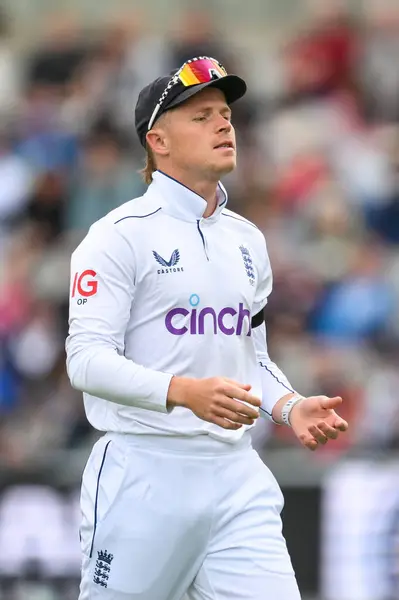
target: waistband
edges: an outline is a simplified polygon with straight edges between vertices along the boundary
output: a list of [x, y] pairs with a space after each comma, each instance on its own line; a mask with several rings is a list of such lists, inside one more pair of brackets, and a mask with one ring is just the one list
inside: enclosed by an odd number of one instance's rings
[[185, 436], [150, 434], [136, 434], [113, 432], [106, 433], [104, 437], [107, 440], [119, 441], [130, 446], [162, 453], [175, 453], [187, 455], [226, 455], [252, 448], [251, 434], [247, 430], [240, 439], [234, 442], [225, 441], [214, 438], [207, 434], [203, 434], [194, 436]]

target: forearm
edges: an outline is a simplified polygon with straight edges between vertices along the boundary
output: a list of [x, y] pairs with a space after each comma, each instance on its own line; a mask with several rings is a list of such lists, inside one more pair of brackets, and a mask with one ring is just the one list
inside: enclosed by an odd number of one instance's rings
[[143, 367], [120, 355], [112, 348], [106, 345], [91, 344], [85, 347], [75, 348], [76, 341], [68, 341], [67, 346], [67, 371], [72, 386], [76, 389], [89, 394], [109, 401], [128, 406], [133, 406], [160, 412], [167, 412], [172, 408], [166, 403], [172, 374], [157, 371]]
[[281, 424], [282, 422], [281, 412], [284, 405], [290, 397], [294, 395], [295, 391], [291, 384], [285, 375], [273, 361], [269, 357], [267, 346], [265, 325], [263, 324], [253, 330], [254, 342], [260, 375], [261, 380], [262, 398], [261, 415]]
[[295, 391], [282, 371], [267, 357], [262, 357], [262, 360], [259, 360], [259, 365], [261, 381], [262, 395], [262, 402], [261, 411], [263, 415], [279, 423], [281, 422], [281, 409], [284, 404]]

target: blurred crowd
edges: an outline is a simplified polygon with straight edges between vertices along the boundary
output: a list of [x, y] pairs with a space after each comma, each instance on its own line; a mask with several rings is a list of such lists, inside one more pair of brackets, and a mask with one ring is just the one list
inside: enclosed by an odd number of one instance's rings
[[[17, 53], [13, 40], [18, 34], [4, 12], [0, 18], [0, 466], [14, 471], [35, 463], [46, 452], [81, 447], [91, 442], [93, 433], [84, 416], [81, 395], [71, 389], [65, 373], [64, 341], [66, 336], [70, 254], [96, 219], [145, 190], [139, 171], [144, 158], [134, 130], [134, 107], [139, 90], [148, 82], [196, 55], [216, 56], [230, 70], [259, 83], [234, 107], [233, 122], [238, 132], [239, 168], [226, 179], [230, 208], [255, 222], [265, 232], [274, 275], [274, 289], [267, 308], [268, 341], [270, 354], [301, 394], [343, 395], [342, 413], [352, 422], [351, 434], [319, 454], [392, 449], [399, 445], [398, 361], [399, 347], [399, 72], [395, 58], [399, 55], [399, 5], [375, 1], [360, 14], [353, 15], [337, 3], [316, 3], [306, 16], [304, 27], [282, 34], [274, 49], [258, 47], [256, 61], [234, 49], [234, 38], [226, 37], [209, 14], [196, 11], [181, 15], [178, 26], [160, 38], [130, 12], [91, 28], [66, 14], [47, 15], [40, 38]], [[291, 445], [294, 439], [286, 428], [270, 427], [262, 432], [259, 443], [266, 446]]]

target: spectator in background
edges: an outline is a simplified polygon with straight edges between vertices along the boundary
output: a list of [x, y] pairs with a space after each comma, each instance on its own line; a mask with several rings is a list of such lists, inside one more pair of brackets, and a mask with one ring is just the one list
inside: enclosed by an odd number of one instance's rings
[[301, 231], [298, 252], [302, 268], [318, 279], [323, 286], [330, 286], [346, 277], [351, 269], [356, 254], [363, 235], [364, 225], [361, 212], [355, 207], [351, 205], [336, 181], [326, 178], [318, 187], [310, 197], [308, 203], [298, 217], [300, 221]]
[[[38, 387], [41, 392], [48, 382], [48, 378], [55, 367], [60, 356], [63, 345], [63, 341], [60, 335], [56, 306], [48, 302], [33, 300], [29, 317], [21, 328], [17, 331], [13, 341], [10, 345], [10, 353], [13, 364], [21, 377], [28, 382], [30, 392], [36, 399], [35, 387]], [[36, 397], [40, 398], [40, 392]]]
[[108, 85], [105, 97], [111, 117], [116, 126], [128, 136], [130, 144], [135, 147], [138, 138], [134, 135], [134, 112], [132, 108], [140, 90], [151, 81], [158, 77], [163, 73], [169, 71], [169, 63], [170, 57], [168, 41], [161, 35], [156, 36], [149, 33], [144, 18], [136, 8], [134, 11], [125, 12], [111, 20], [104, 33], [102, 45], [102, 51], [104, 59], [111, 67], [109, 72]]
[[167, 42], [160, 36], [155, 37], [147, 33], [142, 23], [143, 19], [138, 10], [117, 14], [101, 29], [90, 51], [75, 72], [68, 85], [62, 108], [63, 120], [69, 129], [85, 135], [98, 119], [109, 118], [117, 128], [122, 131], [133, 147], [137, 144], [134, 134], [134, 119], [132, 104], [142, 87], [168, 69], [170, 60]]
[[89, 134], [96, 121], [100, 119], [110, 119], [116, 126], [117, 120], [117, 108], [115, 102], [118, 91], [118, 82], [120, 74], [125, 65], [127, 51], [128, 35], [126, 26], [116, 24], [113, 26], [109, 25], [101, 33], [90, 51], [80, 65], [68, 83], [61, 110], [62, 119], [66, 127], [83, 136]]
[[63, 12], [54, 12], [46, 18], [43, 29], [43, 42], [33, 51], [27, 66], [26, 80], [28, 87], [35, 86], [51, 87], [57, 93], [62, 93], [64, 87], [73, 77], [77, 69], [87, 55], [88, 48], [83, 38], [79, 22], [70, 14]]
[[8, 233], [10, 233], [13, 226], [23, 212], [28, 202], [30, 194], [34, 184], [34, 176], [27, 163], [24, 159], [16, 155], [13, 151], [12, 142], [8, 133], [4, 131], [0, 133], [0, 179], [1, 183], [0, 200], [0, 253]]
[[357, 71], [359, 84], [362, 95], [364, 112], [368, 121], [386, 123], [399, 122], [399, 72], [394, 57], [399, 55], [399, 6], [394, 1], [388, 4], [382, 0], [373, 0], [368, 3], [368, 11], [366, 15], [367, 23], [367, 28], [364, 35], [362, 52], [359, 58], [359, 62]]
[[40, 245], [29, 227], [19, 229], [18, 234], [14, 228], [13, 237], [9, 236], [3, 244], [1, 253], [0, 274], [0, 410], [5, 411], [16, 408], [20, 403], [21, 395], [21, 380], [13, 360], [11, 349], [16, 336], [23, 328], [29, 318], [32, 304], [32, 295], [30, 287], [30, 271], [40, 249]]
[[393, 178], [392, 167], [389, 155], [387, 128], [381, 125], [371, 129], [363, 122], [356, 125], [350, 125], [342, 127], [331, 148], [331, 162], [336, 175], [347, 195], [348, 201], [359, 207], [369, 225], [375, 211], [386, 205], [392, 195]]
[[397, 246], [399, 245], [399, 126], [392, 127], [392, 142], [390, 145], [388, 158], [390, 158], [391, 174], [391, 181], [390, 196], [386, 202], [379, 206], [371, 213], [369, 221], [370, 228], [374, 231], [387, 243]]
[[1, 346], [0, 357], [0, 415], [6, 414], [15, 410], [18, 404], [20, 396], [20, 388], [18, 376], [8, 354], [5, 341], [0, 334], [0, 342]]
[[71, 182], [69, 197], [66, 207], [66, 219], [65, 224], [67, 229], [73, 229], [85, 234], [90, 226], [104, 215], [124, 202], [141, 194], [143, 189], [143, 184], [138, 172], [123, 152], [123, 144], [119, 136], [113, 132], [101, 132], [92, 134], [85, 142], [79, 166]]
[[29, 198], [24, 215], [24, 219], [34, 225], [38, 230], [39, 236], [49, 244], [57, 240], [63, 231], [63, 217], [66, 205], [66, 201], [65, 178], [59, 173], [50, 171], [39, 176], [36, 182], [33, 192]]
[[220, 61], [226, 68], [228, 72], [235, 72], [231, 54], [221, 40], [221, 31], [218, 31], [215, 26], [219, 22], [211, 18], [209, 11], [199, 10], [187, 10], [181, 14], [175, 26], [174, 36], [169, 48], [170, 70], [196, 56], [208, 56], [213, 57], [218, 56]]
[[1, 253], [0, 288], [0, 334], [3, 339], [11, 339], [13, 334], [21, 329], [28, 318], [30, 313], [32, 300], [31, 280], [30, 276], [35, 262], [43, 251], [43, 244], [35, 229], [29, 223], [13, 230], [13, 235], [8, 238]]
[[383, 332], [393, 313], [395, 306], [394, 290], [384, 274], [384, 262], [387, 258], [385, 249], [370, 239], [359, 246], [351, 268], [347, 276], [333, 286], [330, 290], [326, 289], [326, 293], [313, 319], [313, 331], [319, 337], [332, 343], [349, 344], [358, 344], [374, 337]]
[[308, 6], [311, 10], [311, 17], [307, 23], [305, 31], [287, 45], [287, 79], [288, 93], [291, 97], [308, 98], [337, 93], [354, 91], [353, 64], [357, 52], [358, 38], [357, 29], [349, 14], [347, 6], [341, 0], [330, 0], [322, 2], [318, 1], [307, 2]]
[[29, 165], [32, 170], [37, 174], [50, 171], [59, 170], [68, 175], [75, 164], [78, 150], [78, 139], [75, 132], [67, 129], [62, 121], [62, 98], [57, 95], [51, 87], [35, 84], [27, 90], [21, 110], [18, 124], [16, 149], [18, 153]]
[[16, 117], [22, 92], [23, 79], [22, 72], [22, 65], [17, 54], [10, 41], [11, 31], [10, 20], [3, 8], [0, 8], [0, 117], [2, 121], [7, 122]]
[[379, 210], [373, 212], [373, 216], [370, 224], [374, 231], [380, 235], [387, 243], [397, 246], [399, 245], [399, 182], [397, 182], [392, 196], [389, 202]]

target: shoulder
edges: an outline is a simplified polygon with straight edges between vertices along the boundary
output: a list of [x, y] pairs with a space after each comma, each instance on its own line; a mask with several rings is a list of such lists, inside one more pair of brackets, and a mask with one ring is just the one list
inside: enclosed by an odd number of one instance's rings
[[240, 229], [244, 229], [251, 228], [261, 233], [258, 227], [253, 223], [247, 219], [236, 213], [228, 209], [223, 209], [221, 213], [221, 218], [227, 217], [229, 220], [229, 224], [232, 228], [234, 227]]
[[111, 227], [113, 226], [117, 226], [122, 223], [126, 223], [130, 226], [134, 225], [134, 223], [139, 223], [152, 218], [161, 212], [161, 204], [154, 196], [146, 193], [142, 196], [136, 198], [125, 203], [119, 207], [113, 210], [97, 223], [104, 222]]
[[253, 223], [249, 220], [238, 214], [228, 209], [223, 209], [221, 214], [221, 218], [224, 222], [232, 231], [236, 231], [238, 233], [242, 233], [254, 243], [261, 246], [265, 244], [264, 236], [261, 230]]
[[150, 195], [144, 194], [144, 195], [131, 200], [114, 209], [102, 218], [95, 222], [89, 229], [89, 234], [93, 236], [101, 235], [105, 232], [111, 235], [122, 235], [126, 229], [130, 232], [132, 228], [136, 229], [140, 229], [144, 223], [151, 222], [161, 213], [161, 204], [157, 199]]
[[106, 251], [111, 248], [115, 252], [121, 251], [128, 246], [132, 246], [133, 240], [137, 240], [141, 232], [146, 236], [147, 228], [142, 225], [152, 222], [162, 212], [160, 203], [155, 198], [145, 195], [138, 197], [123, 204], [110, 212], [99, 220], [92, 224], [85, 237], [74, 252], [84, 249], [93, 249]]
[[245, 238], [255, 252], [259, 260], [263, 261], [266, 254], [266, 258], [268, 261], [268, 254], [265, 237], [262, 231], [253, 223], [251, 221], [232, 211], [224, 208], [220, 216], [228, 225], [229, 229], [241, 235], [245, 235]]

